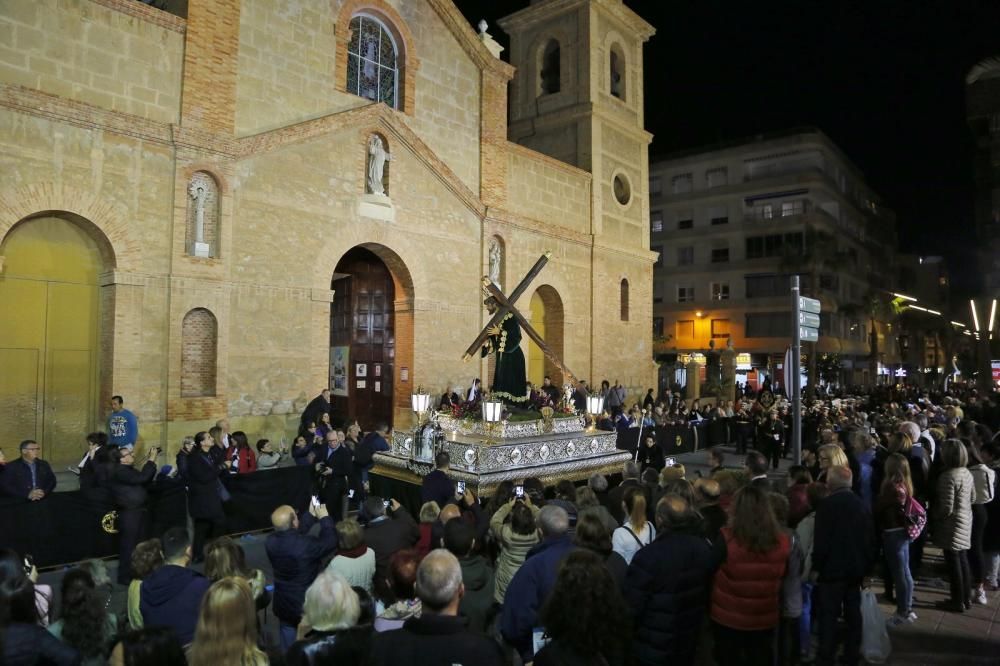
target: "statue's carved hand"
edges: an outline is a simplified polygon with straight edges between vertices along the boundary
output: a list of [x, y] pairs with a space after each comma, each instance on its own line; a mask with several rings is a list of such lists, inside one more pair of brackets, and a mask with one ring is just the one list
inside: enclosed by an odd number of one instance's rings
[[490, 336], [499, 336], [502, 331], [502, 326], [498, 324], [487, 328], [487, 331]]

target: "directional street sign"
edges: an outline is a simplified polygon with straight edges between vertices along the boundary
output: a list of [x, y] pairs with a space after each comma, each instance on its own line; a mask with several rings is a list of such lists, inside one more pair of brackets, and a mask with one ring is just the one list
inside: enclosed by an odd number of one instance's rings
[[819, 300], [806, 297], [799, 297], [799, 309], [804, 312], [818, 315], [821, 311], [821, 304]]
[[809, 312], [804, 312], [800, 311], [799, 316], [799, 324], [802, 326], [819, 329], [820, 324], [820, 317], [816, 314]]
[[799, 332], [800, 338], [802, 342], [814, 342], [818, 341], [818, 329], [804, 326], [799, 326]]

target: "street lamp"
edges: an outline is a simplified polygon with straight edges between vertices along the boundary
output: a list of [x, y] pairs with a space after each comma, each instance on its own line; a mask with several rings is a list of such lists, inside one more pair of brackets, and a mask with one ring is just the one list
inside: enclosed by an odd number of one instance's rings
[[503, 405], [502, 401], [494, 399], [489, 395], [485, 395], [481, 404], [481, 410], [484, 423], [488, 438], [488, 443], [492, 444], [499, 428], [499, 424], [502, 418], [503, 409]]
[[412, 409], [417, 416], [417, 426], [421, 425], [424, 419], [424, 415], [429, 411], [430, 401], [431, 396], [423, 391], [422, 387], [418, 387], [417, 392], [411, 395], [411, 403]]
[[586, 400], [588, 413], [592, 416], [592, 421], [589, 430], [592, 431], [596, 430], [596, 423], [598, 418], [603, 411], [604, 397], [598, 394], [598, 395], [589, 395]]

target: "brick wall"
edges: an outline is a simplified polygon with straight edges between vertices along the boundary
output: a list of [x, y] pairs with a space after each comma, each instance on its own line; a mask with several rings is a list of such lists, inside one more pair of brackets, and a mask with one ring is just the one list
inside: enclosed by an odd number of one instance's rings
[[232, 132], [235, 126], [236, 88], [240, 25], [240, 0], [190, 0], [184, 49], [184, 83], [181, 109], [184, 127], [217, 132]]
[[[0, 1], [0, 81], [25, 87], [162, 122], [177, 122], [179, 109], [185, 21], [130, 0], [58, 2], [54, 0]], [[151, 14], [164, 19], [156, 22], [128, 11], [135, 4], [141, 14]]]
[[197, 308], [190, 311], [185, 315], [182, 326], [181, 359], [181, 398], [216, 396], [217, 355], [217, 325], [215, 317], [207, 309]]

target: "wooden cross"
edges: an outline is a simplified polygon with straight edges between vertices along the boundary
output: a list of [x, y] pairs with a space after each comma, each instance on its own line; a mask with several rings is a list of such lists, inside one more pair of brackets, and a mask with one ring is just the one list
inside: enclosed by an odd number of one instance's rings
[[508, 312], [516, 318], [523, 331], [536, 343], [544, 355], [548, 359], [563, 373], [564, 377], [575, 383], [577, 379], [574, 373], [569, 370], [562, 361], [548, 346], [543, 339], [520, 313], [513, 304], [521, 296], [548, 261], [552, 252], [546, 252], [539, 259], [520, 282], [508, 298], [504, 295], [488, 277], [483, 278], [484, 289], [498, 302], [498, 309], [465, 353], [462, 360], [468, 362], [472, 357], [483, 345], [490, 334], [489, 330], [499, 324]]

